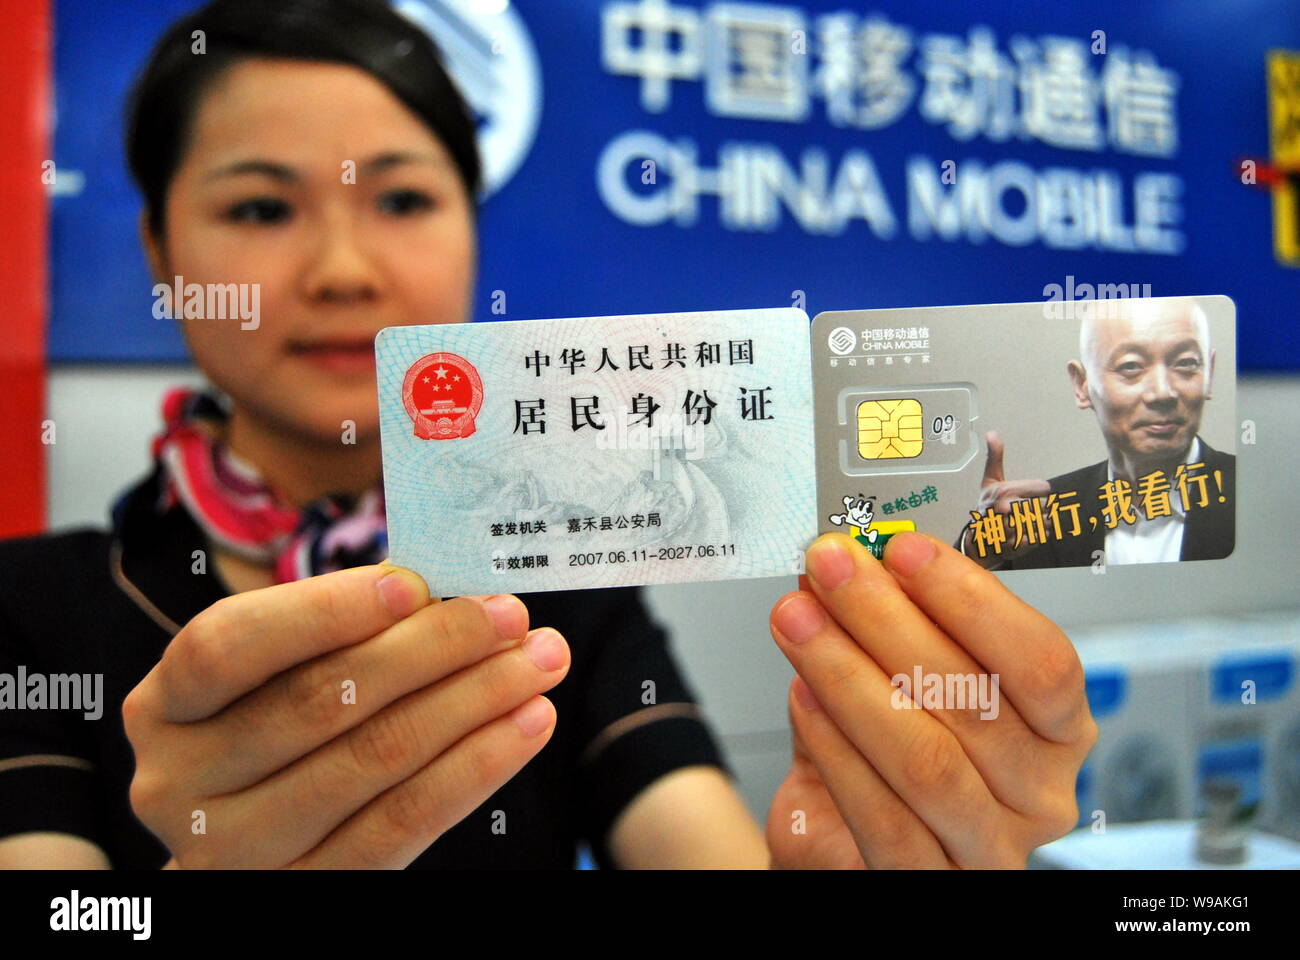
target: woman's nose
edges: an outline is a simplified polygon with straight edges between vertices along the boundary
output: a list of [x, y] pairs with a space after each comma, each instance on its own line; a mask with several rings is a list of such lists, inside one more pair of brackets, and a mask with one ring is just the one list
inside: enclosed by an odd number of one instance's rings
[[361, 242], [351, 218], [343, 215], [335, 215], [323, 227], [314, 251], [304, 271], [303, 278], [304, 291], [309, 300], [330, 303], [342, 303], [374, 300], [380, 295], [381, 285], [380, 272]]

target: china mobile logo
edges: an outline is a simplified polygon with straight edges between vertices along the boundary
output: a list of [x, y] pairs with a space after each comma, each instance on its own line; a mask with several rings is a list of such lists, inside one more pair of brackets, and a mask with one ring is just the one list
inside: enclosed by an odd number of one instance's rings
[[852, 329], [840, 326], [832, 330], [827, 339], [827, 344], [830, 351], [837, 356], [844, 356], [853, 352], [857, 345], [857, 337]]
[[427, 440], [461, 439], [471, 436], [476, 431], [476, 418], [481, 408], [484, 396], [482, 381], [475, 367], [464, 358], [450, 353], [440, 352], [423, 356], [408, 369], [402, 387], [403, 404], [413, 423], [415, 436]]
[[924, 673], [918, 664], [911, 675], [900, 673], [891, 677], [891, 706], [895, 709], [956, 710], [980, 710], [980, 719], [995, 720], [999, 713], [999, 674], [954, 674]]

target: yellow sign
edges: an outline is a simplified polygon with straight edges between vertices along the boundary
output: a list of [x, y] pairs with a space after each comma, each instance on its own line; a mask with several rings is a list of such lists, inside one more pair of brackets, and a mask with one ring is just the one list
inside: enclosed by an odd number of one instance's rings
[[864, 401], [857, 408], [858, 444], [859, 455], [866, 460], [873, 460], [916, 457], [922, 452], [924, 444], [922, 426], [922, 407], [918, 400], [911, 398]]
[[1284, 265], [1300, 267], [1300, 147], [1300, 52], [1274, 50], [1268, 55], [1269, 122], [1272, 166], [1283, 175], [1272, 188], [1275, 252], [1276, 258]]

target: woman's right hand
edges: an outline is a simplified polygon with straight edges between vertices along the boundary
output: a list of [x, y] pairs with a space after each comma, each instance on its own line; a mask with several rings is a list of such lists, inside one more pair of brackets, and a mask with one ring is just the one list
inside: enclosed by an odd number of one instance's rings
[[223, 598], [190, 621], [172, 640], [159, 663], [123, 701], [123, 720], [137, 760], [129, 798], [138, 818], [164, 842], [180, 868], [250, 867], [405, 867], [440, 836], [485, 801], [547, 744], [555, 726], [555, 709], [542, 694], [564, 678], [570, 662], [567, 643], [549, 627], [528, 632], [528, 611], [517, 597], [506, 595], [432, 602], [422, 579], [406, 569], [381, 565], [355, 568]]

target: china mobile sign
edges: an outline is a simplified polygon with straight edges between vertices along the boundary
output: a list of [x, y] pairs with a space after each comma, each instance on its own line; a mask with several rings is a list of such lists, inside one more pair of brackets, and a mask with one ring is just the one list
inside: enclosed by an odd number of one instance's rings
[[542, 94], [541, 72], [534, 44], [523, 21], [507, 0], [392, 0], [395, 9], [433, 36], [448, 68], [474, 114], [483, 169], [483, 184], [480, 199], [485, 199], [509, 181], [530, 152], [540, 123]]
[[[858, 219], [881, 241], [899, 237], [1133, 253], [1178, 254], [1186, 242], [1181, 229], [1183, 179], [1167, 169], [1178, 150], [1178, 76], [1148, 51], [1113, 44], [1099, 31], [1088, 37], [1014, 35], [1000, 39], [989, 26], [971, 25], [964, 34], [920, 33], [880, 15], [844, 12], [816, 15], [786, 4], [717, 3], [699, 8], [671, 0], [626, 0], [602, 8], [601, 52], [604, 71], [639, 83], [641, 106], [649, 118], [667, 111], [675, 97], [699, 97], [712, 116], [793, 125], [824, 124], [869, 135], [909, 121], [944, 131], [954, 147], [947, 159], [917, 153], [881, 162], [866, 148], [834, 152], [810, 139], [794, 161], [776, 143], [727, 141], [708, 148], [694, 137], [631, 129], [612, 138], [597, 160], [596, 180], [607, 209], [631, 225], [693, 227], [702, 218], [702, 198], [714, 197], [719, 225], [733, 231], [772, 231], [788, 220], [810, 234], [841, 235]], [[1016, 145], [1032, 142], [1062, 151], [1062, 163], [1038, 168], [1013, 156]], [[1148, 159], [1153, 168], [1126, 173], [1102, 162], [1108, 154]], [[960, 152], [1004, 144], [1009, 155], [998, 161], [962, 159]], [[789, 130], [776, 134], [787, 145]]]

